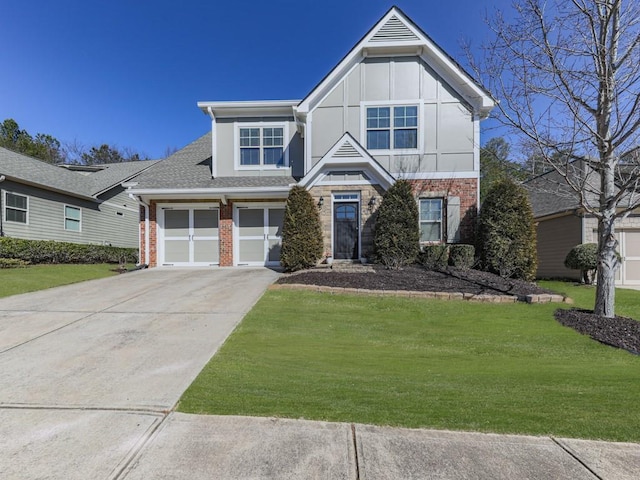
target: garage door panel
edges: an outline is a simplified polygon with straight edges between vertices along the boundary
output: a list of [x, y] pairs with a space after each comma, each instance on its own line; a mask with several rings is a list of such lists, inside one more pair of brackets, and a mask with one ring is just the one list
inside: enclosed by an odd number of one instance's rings
[[194, 255], [194, 263], [219, 263], [219, 240], [198, 240], [193, 243]]
[[189, 252], [190, 252], [188, 240], [165, 240], [165, 246], [164, 257], [165, 263], [178, 263], [189, 262]]
[[625, 231], [625, 256], [630, 257], [636, 257], [640, 258], [640, 231]]
[[240, 253], [239, 251], [240, 263], [255, 262], [264, 262], [265, 257], [264, 252], [264, 240], [260, 239], [261, 240], [240, 240], [239, 245]]
[[185, 236], [189, 235], [189, 210], [165, 210], [164, 215], [164, 224], [165, 236], [170, 237]]
[[240, 237], [264, 236], [264, 213], [263, 209], [239, 209], [239, 233]]

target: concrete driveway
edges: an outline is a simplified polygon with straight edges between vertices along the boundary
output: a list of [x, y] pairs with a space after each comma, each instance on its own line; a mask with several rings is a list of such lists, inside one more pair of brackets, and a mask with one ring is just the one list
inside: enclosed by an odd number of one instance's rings
[[115, 478], [175, 405], [182, 393], [278, 274], [267, 269], [154, 269], [22, 295], [0, 299], [0, 470], [2, 478], [47, 478], [82, 479]]

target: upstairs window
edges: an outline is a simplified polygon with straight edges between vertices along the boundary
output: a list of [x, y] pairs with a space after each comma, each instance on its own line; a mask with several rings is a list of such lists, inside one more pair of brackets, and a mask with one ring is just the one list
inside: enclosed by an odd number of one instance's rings
[[68, 231], [81, 232], [81, 208], [65, 205], [64, 208], [64, 229]]
[[420, 218], [420, 242], [443, 242], [443, 230], [442, 226], [443, 222], [443, 199], [423, 199], [425, 198], [419, 200]]
[[284, 145], [284, 127], [256, 127], [244, 128], [239, 128], [240, 162], [240, 166], [285, 166]]
[[407, 106], [367, 107], [367, 111], [366, 125], [367, 149], [374, 150], [403, 149], [416, 149], [418, 142], [418, 107], [414, 105]]
[[28, 197], [23, 195], [16, 194], [5, 191], [4, 214], [5, 221], [26, 224], [28, 223]]

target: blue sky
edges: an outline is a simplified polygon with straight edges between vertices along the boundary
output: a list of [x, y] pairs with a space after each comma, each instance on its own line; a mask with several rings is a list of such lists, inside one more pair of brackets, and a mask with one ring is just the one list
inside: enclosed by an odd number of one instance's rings
[[[210, 129], [210, 121], [196, 106], [197, 101], [276, 99], [302, 99], [393, 4], [382, 0], [265, 1], [65, 0], [0, 0], [0, 119], [13, 118], [32, 134], [49, 133], [64, 142], [76, 141], [89, 146], [103, 143], [132, 148], [154, 158], [161, 158], [168, 147], [182, 147]], [[490, 33], [483, 21], [486, 12], [508, 7], [510, 0], [413, 0], [395, 3], [446, 51], [464, 65], [461, 39], [469, 39], [478, 47]], [[486, 132], [482, 142], [495, 134]]]

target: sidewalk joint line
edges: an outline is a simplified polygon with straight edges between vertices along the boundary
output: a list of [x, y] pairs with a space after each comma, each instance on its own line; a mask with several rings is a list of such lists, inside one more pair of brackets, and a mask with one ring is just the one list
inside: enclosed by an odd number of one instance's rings
[[354, 450], [355, 467], [356, 471], [356, 480], [360, 480], [360, 475], [359, 462], [357, 445], [356, 434], [356, 428], [354, 423], [352, 423], [351, 426], [352, 438]]
[[550, 437], [551, 440], [579, 463], [599, 480], [606, 480], [602, 477], [591, 468], [568, 447], [554, 437]]

